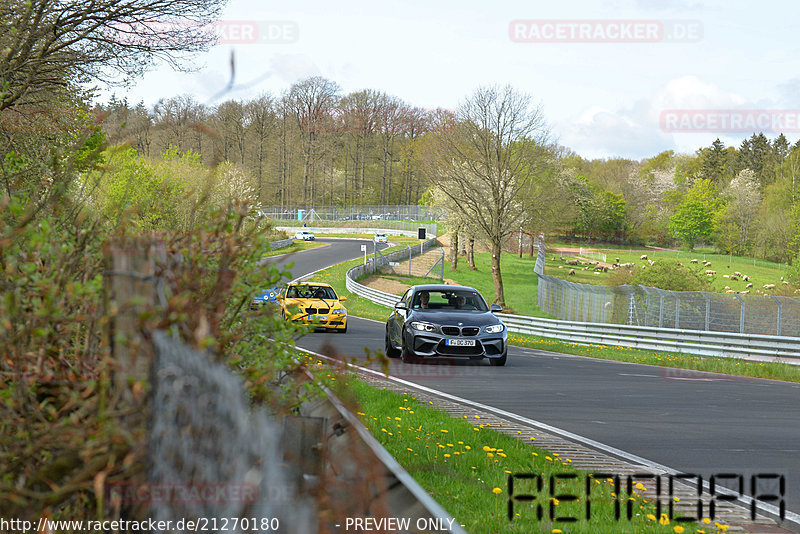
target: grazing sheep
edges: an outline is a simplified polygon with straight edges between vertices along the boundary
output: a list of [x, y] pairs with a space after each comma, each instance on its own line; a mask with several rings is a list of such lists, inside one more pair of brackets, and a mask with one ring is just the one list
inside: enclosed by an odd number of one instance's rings
[[578, 260], [573, 259], [569, 259], [564, 262], [568, 265], [572, 265], [575, 266], [579, 265], [579, 264]]
[[695, 264], [699, 263], [697, 259], [692, 259], [691, 258], [690, 263]]
[[785, 285], [789, 285], [789, 282], [784, 280], [783, 282], [782, 280], [782, 284]]
[[748, 289], [753, 287], [753, 283], [748, 283], [747, 285], [746, 283], [746, 288]]
[[748, 290], [744, 290], [739, 292], [741, 293], [739, 294], [749, 294], [750, 291]]
[[647, 259], [649, 260], [647, 260], [650, 266], [654, 265], [655, 261], [651, 260]]
[[583, 268], [582, 270], [589, 270], [590, 267], [588, 265], [584, 267]]
[[734, 290], [727, 290], [726, 293], [736, 293], [736, 291]]
[[568, 275], [572, 276], [575, 275], [575, 271], [574, 269], [570, 269], [568, 273]]
[[706, 275], [711, 276], [717, 273], [713, 270], [706, 270], [705, 273]]
[[684, 265], [683, 263], [679, 262], [677, 262], [677, 266], [679, 266], [683, 267]]
[[725, 278], [729, 278], [730, 276], [726, 274], [722, 276]]
[[728, 286], [725, 286], [724, 288], [725, 290], [729, 290], [732, 289]]
[[561, 265], [558, 266], [559, 269], [563, 269], [565, 267]]
[[649, 257], [645, 254], [644, 254], [640, 256], [640, 259], [643, 260], [647, 260], [648, 258]]
[[620, 258], [618, 257], [616, 258], [615, 259], [617, 264], [621, 263], [620, 262]]
[[749, 281], [750, 279], [751, 278], [747, 275], [743, 275], [742, 278], [745, 281]]
[[770, 290], [775, 289], [776, 285], [774, 284], [766, 284], [762, 286], [765, 289]]
[[784, 281], [784, 277], [782, 275], [780, 278], [781, 281]]
[[736, 271], [735, 273], [734, 271], [734, 275], [738, 276], [736, 277], [741, 277], [743, 276], [741, 272]]
[[735, 281], [736, 281], [740, 278], [735, 274], [734, 275], [730, 275], [730, 280]]

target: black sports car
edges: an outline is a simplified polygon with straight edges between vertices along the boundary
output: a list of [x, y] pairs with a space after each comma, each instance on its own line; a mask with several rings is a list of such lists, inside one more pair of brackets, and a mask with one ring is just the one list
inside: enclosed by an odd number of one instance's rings
[[419, 285], [409, 288], [396, 304], [386, 323], [385, 352], [390, 357], [400, 356], [403, 361], [409, 362], [424, 358], [437, 358], [488, 359], [492, 365], [500, 366], [505, 365], [507, 357], [507, 328], [493, 313], [502, 310], [496, 303], [489, 307], [478, 291], [470, 287], [446, 285]]

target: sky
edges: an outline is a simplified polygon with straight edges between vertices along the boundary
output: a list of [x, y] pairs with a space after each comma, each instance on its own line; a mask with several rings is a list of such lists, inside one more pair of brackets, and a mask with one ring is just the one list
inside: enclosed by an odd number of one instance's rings
[[[229, 0], [218, 27], [221, 43], [189, 59], [196, 71], [179, 73], [166, 64], [155, 64], [148, 73], [122, 87], [100, 88], [99, 101], [107, 100], [111, 93], [152, 106], [158, 99], [187, 94], [210, 106], [231, 99], [250, 99], [262, 93], [280, 95], [301, 79], [319, 75], [338, 83], [343, 94], [364, 89], [382, 90], [418, 107], [454, 109], [479, 86], [509, 84], [539, 103], [555, 140], [586, 158], [647, 158], [666, 150], [690, 154], [719, 138], [728, 146], [737, 146], [754, 132], [764, 131], [771, 137], [784, 130], [791, 143], [800, 138], [800, 23], [800, 2], [766, 2], [670, 0], [572, 0], [568, 2], [437, 0], [363, 0], [268, 2], [261, 0]], [[225, 90], [231, 80], [231, 56], [236, 66], [232, 88]]]

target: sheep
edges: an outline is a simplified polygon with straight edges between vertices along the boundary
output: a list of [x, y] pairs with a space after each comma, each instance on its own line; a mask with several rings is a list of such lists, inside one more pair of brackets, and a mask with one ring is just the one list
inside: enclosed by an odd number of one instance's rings
[[730, 276], [730, 280], [734, 281], [738, 281], [739, 279], [739, 277], [735, 274], [731, 275]]
[[646, 254], [644, 254], [640, 256], [640, 260], [647, 260], [648, 258]]
[[732, 289], [728, 286], [725, 286], [724, 288], [725, 290], [729, 290]]
[[568, 275], [573, 276], [575, 275], [575, 271], [574, 269], [570, 269], [568, 273]]
[[749, 294], [750, 291], [748, 290], [744, 290], [739, 292], [741, 294]]
[[691, 258], [690, 263], [695, 264], [699, 263], [697, 259], [692, 259]]
[[745, 281], [749, 281], [750, 279], [751, 278], [747, 275], [742, 275], [742, 279]]
[[788, 285], [790, 284], [789, 282], [784, 280], [783, 282], [782, 280], [782, 284], [784, 285]]
[[569, 259], [564, 262], [568, 265], [572, 265], [575, 266], [579, 265], [579, 264], [578, 260], [573, 259]]
[[685, 265], [681, 262], [676, 262], [677, 266], [683, 267]]
[[618, 256], [617, 258], [615, 258], [616, 263], [619, 264], [621, 260], [620, 259]]
[[561, 265], [558, 266], [559, 269], [563, 269], [565, 267]]
[[753, 287], [753, 283], [750, 283], [746, 284], [746, 289], [752, 288]]
[[725, 278], [729, 278], [730, 276], [726, 274], [724, 274], [723, 277]]
[[651, 260], [647, 259], [649, 260], [647, 260], [650, 266], [654, 265], [655, 261]]
[[584, 270], [585, 271], [590, 269], [591, 268], [587, 265], [588, 266], [584, 266], [582, 270]]
[[707, 270], [706, 269], [705, 274], [709, 276], [714, 276], [712, 275], [716, 274], [716, 271], [712, 270]]
[[734, 275], [738, 276], [736, 277], [741, 277], [743, 276], [741, 272], [736, 271], [735, 273], [734, 271]]
[[736, 291], [734, 290], [729, 290], [731, 289], [727, 290], [726, 289], [726, 293], [736, 293]]
[[775, 289], [776, 285], [774, 284], [766, 284], [762, 286], [764, 289], [769, 290]]

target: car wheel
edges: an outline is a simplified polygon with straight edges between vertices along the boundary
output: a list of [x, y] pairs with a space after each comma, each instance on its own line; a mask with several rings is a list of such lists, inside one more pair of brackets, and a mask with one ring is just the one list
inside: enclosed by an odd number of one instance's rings
[[500, 358], [496, 358], [490, 359], [490, 364], [493, 366], [505, 366], [507, 359], [507, 347], [506, 349], [503, 353], [503, 354]]
[[407, 347], [404, 338], [403, 340], [401, 350], [401, 360], [405, 363], [412, 363], [416, 362], [417, 358], [413, 354]]
[[401, 355], [399, 351], [391, 345], [388, 333], [388, 330], [385, 335], [385, 347], [384, 351], [388, 358], [396, 358]]
[[342, 329], [338, 330], [339, 333], [346, 333], [347, 331], [347, 326], [345, 323], [345, 327]]

